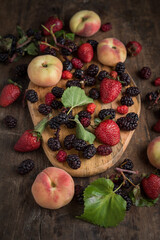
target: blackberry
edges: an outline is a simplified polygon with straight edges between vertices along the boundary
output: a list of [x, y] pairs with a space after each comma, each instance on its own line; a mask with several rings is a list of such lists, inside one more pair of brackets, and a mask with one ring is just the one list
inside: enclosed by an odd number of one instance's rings
[[133, 162], [129, 159], [125, 159], [120, 165], [119, 167], [123, 169], [130, 170], [132, 170], [134, 165], [133, 166]]
[[28, 64], [19, 64], [21, 65], [17, 65], [15, 69], [15, 72], [16, 76], [21, 77], [23, 77], [27, 75], [27, 70]]
[[47, 142], [48, 147], [53, 151], [56, 151], [60, 149], [61, 147], [60, 141], [56, 138], [49, 138]]
[[[125, 184], [121, 186], [124, 188], [127, 189], [131, 186], [131, 183], [127, 180], [125, 180]], [[126, 176], [132, 183], [133, 181], [131, 177], [130, 174], [126, 173], [124, 173], [125, 177]], [[122, 183], [124, 179], [122, 175], [120, 176], [118, 182], [119, 180], [119, 184], [121, 184]]]
[[118, 64], [117, 62], [117, 66], [116, 64], [115, 71], [119, 74], [117, 75], [122, 75], [120, 74], [124, 73], [125, 69], [125, 64], [121, 62], [119, 62]]
[[[122, 193], [122, 189], [120, 187], [115, 193], [119, 195], [123, 194]], [[115, 184], [114, 184], [113, 192], [114, 191], [119, 187], [119, 185]]]
[[74, 134], [69, 134], [71, 135], [67, 135], [64, 139], [64, 147], [68, 150], [72, 149], [73, 147], [73, 143], [76, 137]]
[[35, 32], [34, 34], [34, 38], [38, 41], [40, 41], [42, 37], [41, 32]]
[[51, 107], [55, 110], [61, 109], [63, 106], [62, 102], [57, 100], [53, 100], [51, 104]]
[[80, 121], [84, 128], [85, 126], [85, 128], [88, 127], [91, 123], [90, 119], [86, 118], [87, 117], [82, 117], [80, 120]]
[[25, 159], [27, 160], [22, 161], [19, 165], [17, 169], [18, 173], [22, 175], [29, 173], [34, 167], [35, 166], [33, 160], [29, 159]]
[[[65, 124], [67, 128], [72, 129], [76, 127], [76, 122], [71, 120], [70, 120], [65, 123]], [[74, 119], [74, 117], [70, 118], [73, 119]]]
[[98, 89], [97, 88], [93, 88], [89, 90], [89, 97], [93, 98], [95, 100], [99, 99], [100, 95], [100, 93]]
[[19, 56], [25, 55], [24, 54], [24, 50], [22, 48], [18, 48], [17, 47], [16, 52], [18, 55]]
[[134, 104], [134, 103], [131, 97], [129, 96], [123, 96], [120, 101], [122, 105], [131, 106]]
[[26, 32], [27, 36], [30, 37], [34, 35], [34, 30], [31, 28], [29, 28]]
[[53, 87], [51, 91], [53, 95], [57, 98], [61, 98], [64, 92], [64, 89], [59, 87]]
[[25, 94], [25, 98], [32, 103], [34, 103], [38, 101], [38, 96], [36, 91], [32, 89], [28, 90], [27, 90]]
[[138, 120], [139, 119], [137, 114], [133, 112], [131, 112], [127, 114], [126, 117], [128, 119], [129, 119], [133, 120], [137, 122]]
[[75, 149], [75, 150], [79, 151], [83, 151], [84, 149], [87, 145], [87, 144], [84, 140], [80, 139], [76, 139], [76, 137], [73, 142], [73, 146]]
[[78, 79], [83, 79], [84, 77], [84, 71], [81, 69], [76, 69], [74, 73], [74, 77]]
[[126, 194], [121, 194], [121, 195], [126, 202], [127, 203], [126, 207], [126, 211], [130, 210], [130, 209], [132, 205], [132, 201], [128, 195]]
[[39, 114], [40, 113], [44, 115], [48, 115], [52, 110], [52, 107], [45, 104], [40, 104], [38, 107]]
[[76, 169], [80, 168], [81, 164], [80, 158], [75, 154], [71, 154], [73, 155], [68, 155], [66, 159], [67, 162], [70, 168], [75, 169]]
[[143, 67], [140, 71], [140, 77], [144, 79], [149, 79], [151, 75], [151, 69], [148, 67]]
[[50, 119], [49, 123], [48, 123], [51, 129], [59, 129], [60, 125], [59, 121], [58, 116], [53, 117], [52, 119]]
[[66, 87], [67, 88], [73, 86], [75, 86], [81, 88], [81, 82], [80, 84], [79, 80], [69, 80], [68, 82], [67, 80]]
[[98, 80], [101, 81], [109, 75], [109, 73], [107, 71], [103, 70], [101, 71], [100, 71], [97, 77]]
[[68, 48], [62, 48], [61, 51], [62, 55], [68, 56], [75, 52], [76, 50], [77, 52], [77, 47], [75, 43], [71, 41], [65, 41], [65, 42], [64, 46]]
[[71, 71], [73, 67], [72, 63], [68, 60], [65, 60], [63, 63], [63, 70], [66, 70]]
[[12, 116], [11, 115], [8, 115], [4, 118], [4, 122], [7, 127], [11, 128], [15, 128], [17, 124], [17, 119], [16, 119]]
[[114, 119], [115, 117], [115, 110], [111, 108], [109, 109], [104, 109], [100, 110], [99, 114], [98, 112], [98, 117], [102, 120], [103, 120], [108, 116], [110, 116], [110, 119]]
[[120, 81], [122, 82], [122, 86], [128, 86], [129, 85], [131, 81], [130, 76], [126, 73], [122, 73], [120, 76]]
[[64, 40], [63, 36], [61, 36], [57, 38], [57, 42], [62, 45], [66, 44], [65, 43], [65, 38]]
[[126, 89], [125, 94], [129, 96], [136, 96], [141, 93], [140, 92], [140, 91], [138, 87], [130, 87]]
[[120, 129], [123, 130], [129, 131], [132, 130], [136, 129], [137, 125], [138, 127], [137, 121], [133, 120], [130, 119], [125, 117], [120, 117], [122, 118], [118, 118], [116, 122]]
[[83, 157], [87, 159], [89, 159], [93, 157], [96, 153], [96, 149], [93, 144], [90, 144], [86, 147], [85, 148], [83, 152]]
[[157, 98], [159, 94], [159, 92], [157, 91], [153, 92], [150, 92], [146, 94], [146, 97], [145, 97], [147, 101], [155, 101]]
[[87, 75], [88, 75], [92, 77], [96, 76], [99, 70], [99, 67], [97, 65], [93, 64], [92, 64], [88, 67], [87, 71]]
[[[68, 107], [68, 108], [62, 108], [62, 111], [63, 113], [66, 113], [68, 116], [69, 119], [72, 119], [73, 118], [73, 115], [72, 115], [72, 110], [70, 111], [70, 108]], [[69, 112], [69, 114], [67, 114]], [[69, 111], [70, 111], [70, 112]]]
[[7, 53], [0, 53], [0, 62], [4, 63], [8, 63], [9, 58], [9, 54]]
[[85, 86], [94, 86], [96, 83], [96, 79], [94, 77], [88, 76], [86, 75], [83, 80], [84, 80], [85, 84]]
[[58, 55], [56, 54], [56, 50], [52, 48], [48, 47], [44, 50], [44, 52], [42, 53], [51, 55], [54, 56]]
[[96, 40], [88, 40], [87, 43], [89, 43], [93, 48], [94, 52], [96, 52], [98, 43]]
[[83, 111], [81, 111], [78, 113], [79, 119], [80, 121], [81, 119], [82, 118], [89, 118], [87, 119], [91, 120], [91, 114], [89, 112], [85, 111], [81, 110]]
[[66, 123], [69, 119], [68, 115], [66, 114], [68, 113], [62, 112], [58, 115], [58, 120], [59, 124], [63, 124]]
[[84, 187], [83, 187], [79, 185], [75, 185], [75, 190], [74, 197], [77, 202], [81, 205], [85, 204], [84, 203], [84, 196], [83, 195], [84, 191]]
[[97, 149], [97, 153], [102, 156], [106, 156], [112, 153], [112, 148], [110, 146], [104, 145], [99, 145]]

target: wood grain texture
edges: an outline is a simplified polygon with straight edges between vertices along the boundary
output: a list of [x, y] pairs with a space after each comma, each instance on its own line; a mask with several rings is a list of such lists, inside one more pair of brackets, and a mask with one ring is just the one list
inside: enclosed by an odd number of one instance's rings
[[[160, 230], [159, 226], [160, 218], [160, 206], [158, 202], [154, 207], [146, 208], [142, 208], [132, 207], [130, 211], [126, 213], [125, 219], [116, 227], [107, 229], [98, 227], [75, 218], [75, 217], [83, 212], [83, 208], [73, 201], [68, 205], [58, 210], [53, 211], [41, 208], [35, 203], [31, 194], [31, 186], [37, 174], [45, 168], [51, 166], [42, 148], [36, 151], [29, 153], [18, 153], [13, 150], [13, 146], [23, 132], [27, 129], [33, 129], [33, 124], [28, 109], [22, 107], [22, 98], [7, 108], [0, 108], [0, 147], [1, 155], [0, 168], [1, 172], [0, 177], [0, 236], [1, 240], [79, 240], [127, 240], [158, 240], [160, 235]], [[100, 32], [92, 37], [98, 41], [107, 37], [116, 37], [126, 44], [129, 40], [135, 40], [140, 42], [143, 48], [141, 53], [136, 57], [128, 58], [126, 62], [126, 67], [141, 91], [142, 105], [139, 124], [126, 150], [120, 159], [120, 163], [126, 158], [130, 158], [134, 163], [134, 169], [140, 171], [140, 173], [149, 173], [155, 169], [149, 164], [146, 153], [146, 149], [149, 141], [159, 135], [151, 130], [153, 125], [160, 117], [159, 109], [151, 110], [147, 109], [143, 100], [147, 92], [157, 89], [151, 82], [160, 75], [159, 69], [160, 55], [160, 30], [159, 26], [160, 18], [160, 2], [156, 0], [120, 0], [110, 0], [106, 1], [102, 0], [97, 1], [93, 0], [57, 0], [51, 1], [21, 0], [0, 0], [0, 35], [4, 35], [8, 33], [16, 33], [16, 25], [18, 24], [27, 30], [31, 25], [34, 29], [38, 29], [41, 23], [44, 23], [49, 16], [56, 14], [64, 20], [66, 29], [68, 26], [68, 21], [73, 14], [82, 9], [88, 9], [96, 11], [100, 16], [103, 23], [108, 22], [112, 22], [112, 30], [106, 33]], [[11, 70], [21, 63], [29, 63], [31, 58], [24, 57], [18, 62], [10, 64], [5, 66], [0, 64], [0, 90], [6, 83], [8, 78], [12, 78]], [[27, 175], [23, 177], [17, 174], [16, 169], [19, 163], [28, 158], [34, 159], [35, 165], [35, 169]], [[79, 184], [86, 186], [99, 177], [103, 177], [115, 173], [113, 167], [103, 173], [91, 177], [81, 178], [74, 178], [75, 184]], [[2, 121], [5, 116], [11, 114], [18, 119], [18, 123], [15, 129], [10, 130], [5, 127]], [[144, 66], [149, 66], [152, 70], [152, 77], [148, 80], [142, 80], [137, 73]]]

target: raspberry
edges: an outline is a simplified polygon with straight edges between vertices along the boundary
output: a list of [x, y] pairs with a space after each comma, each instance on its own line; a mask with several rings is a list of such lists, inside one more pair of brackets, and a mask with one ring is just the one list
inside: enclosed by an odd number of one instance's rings
[[98, 80], [101, 81], [105, 78], [107, 78], [108, 75], [109, 77], [109, 73], [107, 71], [103, 70], [104, 71], [100, 71], [97, 77]]
[[116, 79], [118, 75], [116, 71], [111, 71], [110, 74], [111, 77], [115, 79]]
[[38, 101], [38, 96], [36, 91], [31, 89], [29, 90], [27, 90], [25, 94], [25, 98], [32, 103], [34, 103]]
[[44, 49], [44, 54], [48, 54], [54, 56], [56, 56], [56, 50], [52, 48], [48, 47]]
[[129, 96], [136, 96], [141, 93], [140, 92], [140, 91], [138, 87], [130, 87], [126, 89], [125, 94]]
[[61, 101], [53, 100], [51, 104], [51, 107], [56, 110], [59, 109], [60, 109], [64, 106], [63, 105]]
[[92, 64], [88, 67], [87, 71], [87, 75], [88, 75], [92, 77], [96, 76], [99, 70], [99, 67], [97, 65], [93, 64]]
[[91, 120], [91, 114], [89, 112], [85, 111], [81, 111], [78, 113], [79, 119], [80, 121], [82, 117], [83, 118], [89, 118], [87, 119]]
[[59, 162], [65, 162], [67, 157], [67, 153], [63, 150], [61, 150], [57, 153], [56, 158]]
[[72, 79], [73, 77], [73, 75], [70, 71], [66, 70], [62, 72], [62, 77], [60, 78], [65, 79]]
[[120, 106], [117, 107], [117, 112], [121, 114], [126, 114], [128, 111], [128, 106], [124, 105]]
[[80, 139], [76, 139], [76, 137], [73, 142], [73, 146], [75, 149], [75, 150], [79, 151], [83, 151], [84, 149], [87, 145], [87, 144], [84, 140]]
[[57, 98], [61, 98], [63, 94], [64, 90], [63, 88], [57, 87], [53, 87], [51, 91], [53, 95]]
[[136, 129], [137, 125], [138, 127], [137, 121], [134, 120], [126, 117], [120, 117], [122, 118], [118, 118], [116, 122], [120, 129], [128, 131]]
[[34, 168], [34, 164], [33, 160], [29, 159], [25, 159], [27, 160], [22, 161], [19, 165], [17, 170], [19, 174], [23, 175], [28, 173]]
[[51, 106], [49, 106], [45, 104], [40, 104], [38, 107], [39, 114], [40, 113], [44, 115], [48, 115], [52, 110]]
[[17, 124], [17, 119], [16, 119], [12, 116], [11, 115], [7, 115], [4, 119], [4, 121], [5, 125], [9, 128], [15, 128]]
[[154, 81], [154, 85], [156, 86], [160, 86], [160, 77], [158, 78]]
[[83, 66], [83, 64], [81, 60], [77, 58], [72, 58], [71, 62], [74, 68], [79, 69], [81, 69]]
[[71, 81], [67, 81], [66, 86], [66, 88], [73, 86], [80, 87], [81, 89], [81, 82], [80, 84], [79, 80], [69, 80]]
[[131, 106], [134, 104], [134, 103], [131, 97], [129, 96], [123, 96], [120, 101], [122, 105]]
[[103, 32], [106, 32], [112, 29], [112, 27], [111, 23], [104, 23], [106, 24], [102, 24], [101, 29]]
[[140, 77], [144, 79], [149, 79], [151, 75], [151, 69], [148, 67], [143, 67], [140, 71]]
[[122, 75], [120, 74], [124, 73], [125, 69], [125, 64], [121, 62], [119, 62], [118, 64], [117, 62], [117, 66], [116, 64], [115, 71], [119, 74], [117, 75]]
[[49, 91], [45, 96], [45, 104], [49, 106], [50, 106], [53, 100], [55, 100], [56, 97], [51, 93]]
[[74, 134], [69, 134], [71, 135], [67, 135], [64, 139], [64, 147], [68, 150], [72, 149], [73, 147], [73, 143], [76, 137]]
[[81, 162], [79, 158], [76, 154], [71, 154], [73, 155], [68, 155], [66, 160], [68, 164], [72, 169], [76, 169], [80, 168], [81, 164]]
[[68, 60], [65, 60], [63, 63], [63, 70], [71, 71], [73, 67], [72, 63]]
[[126, 207], [126, 211], [129, 211], [132, 205], [132, 201], [128, 195], [126, 194], [121, 194], [121, 195], [127, 203]]
[[76, 69], [74, 73], [74, 77], [78, 79], [83, 79], [84, 77], [84, 71], [81, 69]]
[[111, 109], [104, 109], [100, 110], [100, 113], [99, 111], [98, 117], [102, 120], [103, 120], [108, 116], [110, 116], [110, 120], [111, 119], [115, 118], [115, 110], [110, 108]]
[[50, 120], [48, 124], [49, 125], [51, 129], [59, 129], [60, 125], [59, 121], [58, 116], [56, 116], [51, 119]]
[[17, 65], [15, 69], [15, 72], [16, 76], [21, 77], [23, 77], [27, 75], [27, 70], [28, 64], [19, 64], [21, 65]]
[[120, 81], [122, 82], [122, 86], [128, 86], [129, 85], [131, 81], [130, 76], [126, 73], [122, 73], [120, 76]]
[[48, 147], [53, 151], [56, 151], [60, 149], [61, 147], [61, 145], [58, 139], [56, 138], [49, 138], [47, 142]]
[[89, 159], [93, 157], [96, 153], [96, 149], [93, 144], [90, 144], [86, 147], [85, 148], [83, 153], [83, 157], [87, 159]]
[[89, 93], [89, 97], [93, 98], [95, 100], [99, 99], [100, 95], [100, 93], [98, 89], [97, 88], [93, 88], [91, 89], [90, 89]]
[[94, 103], [91, 103], [87, 105], [87, 112], [90, 112], [88, 113], [93, 114], [95, 112], [96, 106]]
[[91, 123], [89, 118], [83, 117], [80, 119], [80, 121], [83, 126], [84, 128], [85, 126], [85, 128], [89, 126], [90, 124]]
[[98, 43], [96, 40], [88, 40], [87, 43], [89, 43], [93, 48], [94, 52], [96, 52]]
[[134, 165], [133, 166], [133, 162], [129, 159], [125, 159], [120, 165], [119, 167], [123, 169], [130, 170], [132, 170]]
[[85, 86], [94, 86], [96, 83], [96, 79], [94, 77], [88, 76], [86, 75], [83, 80], [84, 80], [85, 84]]
[[83, 195], [84, 191], [84, 187], [83, 187], [79, 185], [75, 185], [75, 192], [74, 197], [77, 202], [81, 205], [85, 204], [84, 203], [84, 199]]
[[97, 149], [97, 153], [100, 155], [104, 156], [108, 155], [112, 153], [112, 148], [110, 146], [104, 145], [99, 145]]

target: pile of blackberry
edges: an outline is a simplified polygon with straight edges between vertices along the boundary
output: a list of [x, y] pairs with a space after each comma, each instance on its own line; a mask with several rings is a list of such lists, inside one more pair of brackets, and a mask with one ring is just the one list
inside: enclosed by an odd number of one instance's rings
[[128, 96], [132, 96], [130, 97], [136, 96], [140, 94], [140, 91], [138, 87], [130, 87], [126, 89], [125, 94]]
[[88, 67], [87, 71], [87, 75], [88, 75], [92, 77], [96, 76], [99, 70], [99, 67], [97, 65], [93, 64], [92, 64]]
[[51, 104], [51, 107], [55, 110], [61, 109], [63, 106], [62, 102], [57, 100], [53, 100]]
[[132, 112], [130, 113], [129, 113], [125, 116], [127, 117], [122, 117], [118, 118], [116, 122], [121, 130], [130, 131], [136, 129], [136, 128], [138, 125], [138, 115], [136, 113]]
[[43, 115], [49, 115], [47, 114], [51, 113], [52, 109], [52, 107], [45, 104], [40, 104], [38, 107], [39, 114], [40, 113]]
[[38, 101], [38, 95], [36, 91], [32, 89], [28, 90], [27, 90], [25, 94], [25, 96], [26, 100], [31, 101], [29, 102], [34, 103]]
[[56, 151], [60, 149], [61, 147], [61, 145], [59, 140], [56, 136], [55, 138], [49, 138], [47, 142], [48, 147], [53, 151]]
[[100, 91], [96, 88], [91, 88], [89, 91], [89, 97], [94, 98], [92, 99], [96, 100], [100, 98]]
[[121, 105], [132, 106], [134, 103], [131, 97], [127, 95], [126, 96], [122, 96], [121, 101], [120, 99]]
[[88, 40], [87, 43], [89, 43], [93, 48], [94, 52], [96, 52], [98, 43], [96, 40]]
[[64, 89], [59, 87], [53, 87], [51, 91], [53, 95], [57, 98], [61, 98], [64, 92]]
[[34, 163], [33, 160], [29, 159], [25, 159], [27, 160], [22, 161], [19, 165], [17, 169], [17, 172], [22, 175], [29, 173], [34, 167]]
[[61, 54], [65, 56], [68, 56], [72, 54], [77, 51], [77, 44], [76, 46], [75, 42], [67, 40], [66, 40], [64, 44], [63, 43], [64, 47], [61, 48]]
[[66, 88], [73, 86], [75, 86], [81, 88], [81, 84], [79, 80], [68, 80], [66, 84]]
[[84, 187], [80, 185], [75, 185], [75, 190], [74, 197], [77, 202], [81, 205], [85, 204], [84, 203], [84, 199], [83, 195], [84, 191]]
[[69, 155], [68, 155], [66, 159], [67, 162], [70, 168], [75, 169], [76, 169], [80, 168], [81, 164], [80, 158], [77, 156], [79, 155], [73, 154]]
[[17, 124], [17, 119], [10, 115], [7, 115], [4, 119], [4, 121], [5, 125], [9, 128], [15, 128]]
[[115, 117], [115, 110], [110, 108], [111, 109], [104, 109], [100, 110], [99, 114], [98, 112], [98, 117], [102, 120], [103, 120], [108, 116], [110, 116], [110, 119], [114, 119]]
[[116, 64], [115, 71], [119, 74], [117, 75], [122, 75], [120, 74], [124, 73], [125, 69], [125, 64], [121, 62], [119, 62], [118, 64], [117, 62], [117, 66]]
[[86, 75], [83, 80], [84, 80], [85, 86], [94, 86], [96, 83], [96, 79], [93, 77]]
[[110, 75], [109, 74], [107, 71], [103, 70], [104, 71], [100, 71], [97, 77], [98, 80], [101, 81], [105, 78], [106, 78]]
[[63, 70], [66, 70], [71, 71], [73, 69], [73, 65], [72, 64], [69, 60], [65, 60], [63, 63]]

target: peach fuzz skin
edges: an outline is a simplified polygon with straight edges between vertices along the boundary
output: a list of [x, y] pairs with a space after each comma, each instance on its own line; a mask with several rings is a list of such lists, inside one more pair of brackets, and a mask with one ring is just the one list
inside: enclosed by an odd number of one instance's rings
[[104, 65], [113, 67], [119, 62], [123, 62], [125, 61], [127, 56], [127, 52], [125, 46], [122, 42], [115, 38], [107, 38], [101, 41], [100, 41], [97, 47], [97, 56], [99, 61]]
[[49, 55], [41, 55], [43, 56], [38, 56], [33, 59], [29, 64], [28, 69], [28, 75], [31, 81], [32, 82], [37, 85], [43, 87], [48, 87], [53, 86], [57, 84], [61, 78], [63, 66], [61, 61], [56, 57]]
[[150, 142], [147, 149], [147, 155], [150, 162], [153, 166], [159, 169], [160, 169], [160, 136], [158, 137], [157, 137]]
[[95, 12], [86, 10], [82, 10], [73, 15], [71, 19], [70, 20], [70, 28], [72, 32], [80, 36], [87, 37], [89, 37], [93, 35], [100, 29], [101, 23], [100, 17]]
[[57, 209], [62, 207], [68, 204], [72, 199], [74, 195], [74, 182], [71, 176], [65, 171], [61, 169], [54, 167], [48, 167], [38, 174], [32, 186], [31, 190], [34, 198], [37, 204], [44, 208], [53, 209]]

